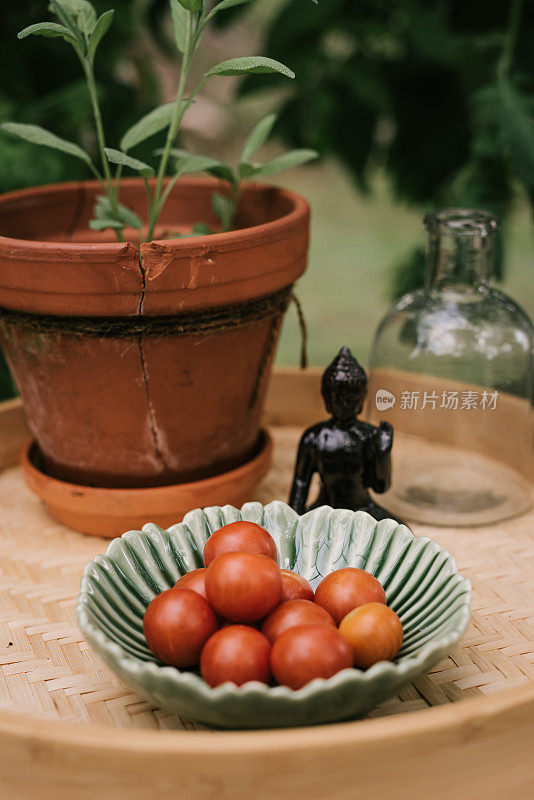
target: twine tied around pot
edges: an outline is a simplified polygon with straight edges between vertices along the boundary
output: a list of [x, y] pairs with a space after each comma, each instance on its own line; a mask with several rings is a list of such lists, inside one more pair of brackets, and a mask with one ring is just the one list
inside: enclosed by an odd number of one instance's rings
[[298, 319], [301, 337], [301, 342], [300, 365], [301, 369], [305, 369], [308, 363], [307, 352], [307, 328], [301, 304], [291, 288], [290, 289], [286, 301], [284, 309], [280, 314], [274, 317], [269, 334], [256, 377], [253, 389], [249, 403], [249, 409], [254, 406], [264, 375], [278, 337], [280, 326], [287, 306], [291, 301], [295, 305]]
[[163, 316], [105, 317], [74, 317], [36, 314], [8, 309], [0, 307], [0, 324], [21, 327], [34, 333], [100, 337], [107, 338], [135, 338], [141, 336], [145, 338], [172, 336], [203, 336], [248, 325], [269, 317], [283, 315], [290, 301], [296, 302], [301, 323], [302, 334], [305, 338], [305, 328], [300, 307], [291, 287], [287, 287], [277, 293], [242, 302], [219, 307]]
[[205, 336], [250, 325], [262, 320], [272, 318], [272, 323], [255, 380], [249, 407], [254, 405], [268, 363], [273, 351], [283, 316], [290, 302], [295, 304], [300, 328], [301, 340], [300, 367], [307, 367], [307, 328], [301, 306], [291, 286], [270, 295], [221, 307], [188, 312], [181, 314], [161, 316], [143, 316], [110, 318], [88, 317], [66, 317], [36, 314], [0, 308], [0, 325], [5, 331], [11, 326], [44, 335], [63, 335], [122, 339], [127, 338], [145, 339], [172, 336]]

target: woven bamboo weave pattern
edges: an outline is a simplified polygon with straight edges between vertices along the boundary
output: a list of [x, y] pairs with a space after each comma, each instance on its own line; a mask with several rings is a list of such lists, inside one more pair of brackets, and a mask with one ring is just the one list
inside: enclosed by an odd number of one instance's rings
[[[0, 703], [2, 709], [36, 717], [123, 728], [195, 729], [199, 726], [150, 705], [121, 682], [88, 647], [77, 628], [74, 609], [84, 563], [107, 548], [107, 541], [73, 532], [54, 522], [24, 485], [17, 466], [0, 474]], [[474, 598], [472, 619], [464, 640], [431, 673], [376, 709], [371, 716], [382, 716], [506, 690], [534, 679], [534, 512], [523, 517], [483, 529], [434, 529], [414, 525], [414, 533], [432, 536], [454, 556], [462, 573], [473, 581]], [[274, 428], [275, 460], [273, 469], [253, 498], [263, 502], [287, 498], [297, 440], [301, 428]]]

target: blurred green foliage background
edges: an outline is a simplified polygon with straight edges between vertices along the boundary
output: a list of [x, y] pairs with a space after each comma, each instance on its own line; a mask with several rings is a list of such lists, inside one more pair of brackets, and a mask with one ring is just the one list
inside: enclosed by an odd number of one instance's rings
[[[421, 284], [423, 234], [420, 223], [424, 210], [445, 204], [472, 205], [494, 210], [503, 221], [503, 261], [499, 262], [496, 278], [530, 313], [534, 313], [532, 214], [534, 189], [534, 4], [515, 0], [509, 3], [485, 0], [319, 0], [317, 7], [306, 0], [257, 0], [222, 17], [206, 38], [198, 63], [198, 71], [225, 57], [260, 52], [289, 64], [298, 75], [291, 87], [270, 76], [243, 82], [236, 80], [215, 81], [188, 114], [184, 140], [191, 150], [230, 159], [253, 124], [266, 110], [281, 109], [275, 140], [264, 155], [275, 154], [282, 143], [315, 148], [323, 154], [322, 163], [283, 176], [279, 182], [303, 192], [313, 205], [311, 267], [299, 286], [310, 328], [311, 363], [325, 363], [342, 344], [349, 344], [365, 363], [375, 327], [391, 299]], [[15, 36], [22, 27], [49, 17], [46, 0], [4, 0], [0, 38], [0, 119], [36, 123], [91, 148], [94, 142], [88, 99], [73, 52], [62, 41], [34, 38], [19, 42]], [[114, 25], [102, 45], [96, 68], [108, 142], [115, 147], [121, 135], [142, 113], [174, 96], [178, 61], [173, 48], [167, 0], [93, 0], [97, 9], [116, 8]], [[87, 178], [81, 162], [0, 134], [0, 192], [47, 182]], [[287, 319], [278, 361], [295, 364], [298, 354], [296, 321]], [[135, 151], [145, 161], [160, 142], [153, 139]], [[0, 379], [2, 395], [10, 393], [9, 375], [4, 369]]]

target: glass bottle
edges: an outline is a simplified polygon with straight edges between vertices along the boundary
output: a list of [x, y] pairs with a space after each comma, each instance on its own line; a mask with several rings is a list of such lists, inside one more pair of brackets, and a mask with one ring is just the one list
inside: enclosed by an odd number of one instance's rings
[[425, 288], [405, 295], [386, 315], [378, 327], [370, 359], [370, 379], [367, 415], [372, 423], [386, 418], [395, 428], [392, 487], [380, 502], [392, 513], [404, 519], [439, 525], [483, 525], [524, 512], [530, 506], [533, 471], [533, 326], [527, 315], [514, 301], [490, 285], [497, 221], [490, 213], [476, 210], [446, 209], [425, 216], [428, 244]]

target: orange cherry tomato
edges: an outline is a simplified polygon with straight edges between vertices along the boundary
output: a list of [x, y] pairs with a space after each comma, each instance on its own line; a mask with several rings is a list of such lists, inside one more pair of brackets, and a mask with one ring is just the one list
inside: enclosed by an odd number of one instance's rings
[[352, 649], [336, 628], [329, 625], [321, 624], [317, 625], [303, 625], [288, 629], [273, 644], [271, 652], [271, 669], [278, 683], [297, 690], [316, 678], [329, 678], [341, 670], [353, 666]]
[[357, 607], [346, 615], [339, 626], [339, 631], [352, 648], [354, 656], [354, 665], [362, 669], [367, 669], [377, 662], [387, 660], [392, 661], [399, 651], [403, 640], [403, 630], [401, 622], [396, 613], [390, 607], [378, 602], [372, 602]]
[[282, 581], [282, 589], [281, 602], [296, 599], [300, 599], [312, 601], [314, 597], [313, 589], [307, 580], [298, 574], [289, 570], [281, 569]]
[[186, 573], [179, 578], [175, 585], [175, 588], [189, 589], [195, 591], [207, 600], [207, 596], [205, 588], [205, 578], [206, 568], [199, 568]]
[[233, 625], [224, 628], [215, 633], [206, 643], [202, 652], [200, 663], [202, 677], [211, 687], [215, 687], [229, 680], [239, 686], [249, 681], [258, 681], [268, 684], [271, 676], [270, 663], [270, 643], [258, 630], [244, 625]]
[[386, 604], [386, 596], [383, 588], [379, 581], [371, 574], [361, 569], [346, 567], [333, 572], [326, 576], [318, 586], [315, 593], [314, 602], [326, 609], [332, 616], [338, 625], [345, 616], [355, 608], [366, 603], [375, 602]]
[[172, 588], [156, 596], [147, 607], [143, 621], [143, 630], [149, 648], [158, 659], [166, 664], [178, 667], [187, 667], [197, 664], [204, 644], [217, 629], [217, 621], [214, 612], [206, 600], [196, 592], [189, 589]]
[[279, 566], [268, 556], [241, 552], [227, 552], [217, 557], [207, 569], [205, 582], [208, 599], [214, 610], [225, 619], [240, 623], [247, 623], [262, 619], [279, 603], [282, 589], [282, 581]]
[[225, 526], [214, 532], [209, 538], [204, 548], [203, 555], [205, 567], [208, 567], [217, 556], [228, 552], [244, 552], [264, 555], [276, 561], [277, 556], [276, 545], [270, 534], [262, 527], [256, 523], [245, 521], [236, 521]]
[[298, 625], [319, 624], [325, 624], [336, 627], [334, 620], [326, 610], [308, 600], [294, 599], [283, 602], [279, 605], [268, 615], [261, 628], [263, 634], [273, 643], [287, 630]]

